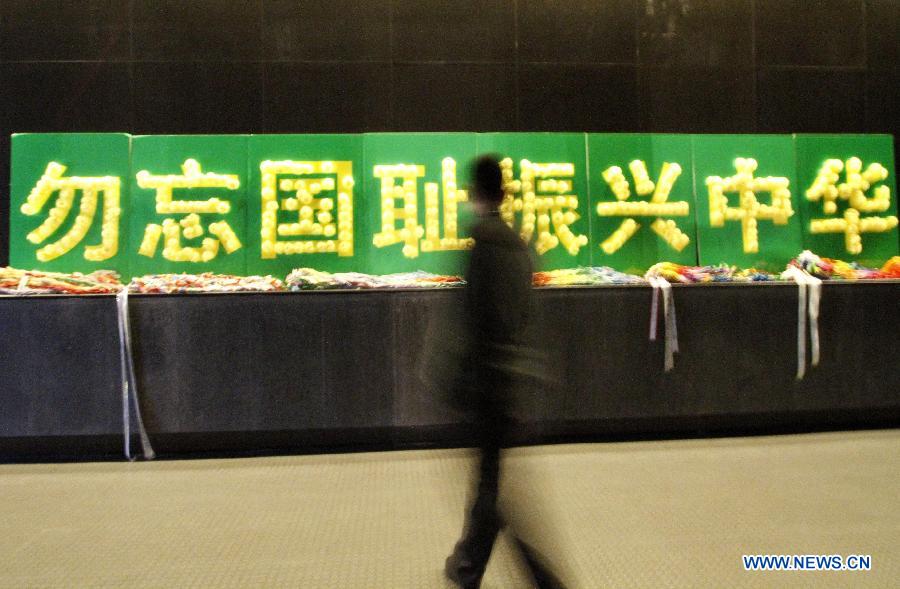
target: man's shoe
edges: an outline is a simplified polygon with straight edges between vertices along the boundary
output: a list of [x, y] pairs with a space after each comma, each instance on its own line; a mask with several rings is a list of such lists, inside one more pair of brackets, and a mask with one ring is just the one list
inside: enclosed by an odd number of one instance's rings
[[515, 541], [523, 556], [532, 578], [539, 589], [567, 589], [562, 581], [552, 572], [538, 552], [521, 540], [516, 537]]
[[444, 572], [446, 577], [456, 585], [462, 589], [479, 589], [481, 577], [474, 572], [472, 563], [460, 555], [457, 550], [446, 559]]

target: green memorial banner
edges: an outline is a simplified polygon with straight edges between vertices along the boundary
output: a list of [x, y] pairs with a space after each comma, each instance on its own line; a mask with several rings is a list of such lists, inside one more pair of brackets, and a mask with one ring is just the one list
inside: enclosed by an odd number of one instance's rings
[[21, 268], [65, 272], [106, 269], [128, 274], [130, 256], [127, 252], [129, 207], [130, 139], [127, 134], [17, 134], [12, 136], [10, 203], [10, 264]]
[[885, 260], [898, 253], [896, 181], [893, 175], [894, 159], [892, 137], [887, 135], [796, 135], [798, 165], [799, 197], [804, 246], [822, 256], [856, 262], [869, 267], [880, 266]]
[[593, 264], [609, 266], [628, 273], [642, 274], [651, 266], [663, 260], [686, 265], [696, 265], [697, 258], [692, 145], [690, 135], [664, 135], [588, 134], [588, 159]]
[[366, 196], [366, 214], [361, 226], [360, 239], [370, 253], [368, 269], [375, 274], [424, 270], [438, 273], [455, 274], [463, 271], [463, 252], [473, 247], [468, 231], [472, 218], [467, 187], [469, 180], [469, 167], [476, 154], [476, 135], [472, 133], [387, 133], [364, 135], [364, 192]]
[[501, 161], [505, 195], [500, 214], [531, 248], [539, 270], [603, 265], [637, 275], [661, 260], [687, 265], [727, 264], [778, 272], [803, 249], [877, 268], [900, 251], [892, 137], [885, 135], [705, 135], [543, 133], [384, 133], [337, 135], [236, 135], [142, 136], [89, 134], [13, 134], [10, 200], [10, 263], [16, 267], [64, 272], [117, 271], [125, 279], [146, 274], [206, 272], [284, 277], [295, 268], [379, 274], [420, 270], [444, 274], [462, 273], [465, 252], [473, 246], [470, 168], [478, 154], [495, 154]]
[[692, 137], [694, 161], [694, 189], [696, 197], [698, 250], [700, 265], [727, 263], [746, 268], [756, 268], [771, 271], [783, 270], [786, 264], [803, 249], [799, 218], [794, 143], [791, 135], [696, 135]]
[[523, 239], [534, 248], [537, 269], [546, 270], [591, 265], [591, 240], [586, 148], [586, 136], [581, 133], [491, 133], [478, 135], [478, 153], [493, 154], [501, 159], [506, 195], [500, 215], [518, 231]]
[[247, 136], [216, 135], [212, 136], [135, 136], [132, 141], [131, 211], [129, 217], [131, 237], [128, 249], [131, 275], [203, 271], [241, 275], [245, 273], [247, 244], [246, 223], [248, 193], [247, 184]]
[[257, 135], [249, 137], [248, 158], [249, 170], [247, 220], [247, 274], [285, 276], [294, 268], [307, 267], [332, 271], [358, 271], [369, 266], [370, 249], [360, 228], [365, 222], [366, 202], [362, 199], [361, 180], [363, 174], [362, 135]]

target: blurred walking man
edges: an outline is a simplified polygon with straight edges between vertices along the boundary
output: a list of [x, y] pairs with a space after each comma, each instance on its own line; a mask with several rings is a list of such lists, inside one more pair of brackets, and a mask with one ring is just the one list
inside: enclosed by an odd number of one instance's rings
[[[526, 332], [532, 313], [532, 263], [527, 247], [517, 234], [500, 219], [499, 210], [503, 197], [501, 169], [496, 159], [486, 156], [477, 160], [473, 173], [472, 192], [478, 220], [472, 231], [475, 241], [466, 275], [467, 284], [464, 302], [464, 328], [467, 333], [462, 370], [456, 392], [456, 402], [474, 417], [480, 455], [479, 478], [476, 485], [477, 495], [467, 515], [462, 537], [446, 562], [445, 573], [449, 579], [464, 588], [479, 588], [496, 536], [504, 524], [497, 507], [500, 472], [500, 455], [510, 424], [509, 411], [528, 347]], [[515, 542], [521, 551], [538, 587], [562, 587], [561, 583], [539, 563], [535, 552], [517, 537]]]

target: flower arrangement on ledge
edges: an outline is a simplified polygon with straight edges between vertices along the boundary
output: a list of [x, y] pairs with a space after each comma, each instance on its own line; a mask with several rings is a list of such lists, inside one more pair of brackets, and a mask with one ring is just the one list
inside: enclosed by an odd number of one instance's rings
[[[136, 277], [127, 285], [121, 283], [117, 273], [100, 270], [89, 274], [28, 271], [7, 267], [0, 269], [0, 294], [10, 295], [61, 294], [113, 294], [127, 287], [130, 292], [164, 294], [202, 292], [263, 292], [352, 289], [427, 289], [465, 286], [464, 280], [457, 276], [441, 275], [420, 271], [377, 276], [354, 272], [330, 273], [307, 268], [295, 269], [283, 280], [269, 276], [237, 276], [208, 273], [194, 274], [161, 274]], [[724, 264], [703, 266], [688, 266], [662, 261], [651, 267], [643, 277], [619, 272], [609, 267], [582, 267], [536, 272], [532, 280], [535, 287], [591, 286], [615, 284], [642, 284], [653, 278], [662, 278], [670, 282], [685, 284], [727, 282], [749, 282], [786, 280], [782, 275]], [[827, 280], [900, 279], [900, 256], [894, 256], [879, 269], [867, 268], [856, 263], [820, 257], [810, 251], [804, 251], [788, 263], [788, 267], [794, 266], [817, 278]]]

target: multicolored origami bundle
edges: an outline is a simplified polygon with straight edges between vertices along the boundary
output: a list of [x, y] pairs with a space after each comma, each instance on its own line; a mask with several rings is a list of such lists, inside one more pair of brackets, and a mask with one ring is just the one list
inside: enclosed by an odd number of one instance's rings
[[533, 276], [533, 285], [537, 287], [562, 286], [592, 286], [608, 284], [631, 284], [644, 282], [642, 278], [638, 276], [619, 272], [608, 267], [581, 267], [577, 268], [535, 272]]
[[780, 280], [779, 275], [769, 273], [755, 269], [740, 269], [734, 266], [724, 264], [704, 266], [686, 266], [669, 262], [662, 262], [651, 267], [645, 274], [645, 278], [658, 277], [663, 278], [671, 282], [688, 284], [695, 283], [726, 282], [748, 282]]
[[269, 292], [285, 290], [282, 281], [271, 276], [254, 276], [242, 277], [209, 273], [200, 274], [169, 274], [149, 275], [133, 278], [128, 287], [130, 292], [151, 294], [152, 293], [162, 294], [208, 292]]
[[437, 275], [421, 271], [378, 276], [359, 273], [333, 273], [323, 272], [307, 268], [299, 268], [291, 272], [286, 279], [287, 286], [291, 291], [310, 290], [353, 289], [376, 289], [383, 288], [387, 289], [408, 288], [436, 288], [456, 286], [463, 286], [464, 282], [461, 278], [454, 276]]
[[807, 249], [791, 261], [788, 265], [798, 267], [813, 276], [822, 280], [839, 279], [850, 280], [900, 278], [900, 256], [895, 256], [885, 263], [881, 269], [874, 269], [865, 267], [853, 262], [848, 263], [843, 261], [819, 257]]
[[449, 275], [440, 275], [432, 274], [422, 271], [403, 273], [384, 275], [376, 277], [384, 288], [436, 288], [460, 286], [464, 286], [465, 282], [461, 277]]
[[7, 267], [0, 269], [0, 294], [24, 295], [39, 294], [114, 294], [124, 288], [116, 272], [99, 270], [89, 274], [74, 273], [68, 274], [33, 270], [29, 271]]
[[894, 256], [884, 264], [881, 271], [884, 278], [891, 278], [900, 279], [900, 256]]

